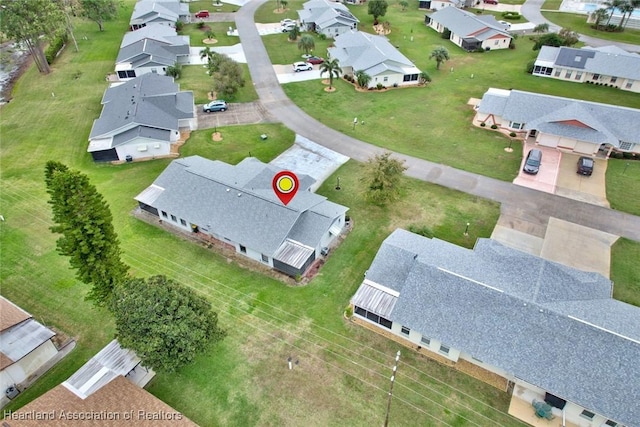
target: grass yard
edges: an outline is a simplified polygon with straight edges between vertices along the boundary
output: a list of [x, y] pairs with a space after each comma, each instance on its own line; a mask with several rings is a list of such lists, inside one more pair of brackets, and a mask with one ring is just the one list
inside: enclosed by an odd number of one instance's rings
[[638, 269], [638, 261], [640, 258], [640, 242], [636, 242], [628, 239], [621, 238], [612, 246], [611, 257], [611, 279], [614, 283], [614, 298], [621, 300], [633, 305], [640, 306], [640, 269]]
[[[228, 28], [231, 27], [235, 28], [235, 22], [206, 22], [204, 28], [198, 28], [198, 24], [194, 23], [184, 25], [182, 29], [179, 33], [181, 35], [186, 35], [190, 36], [190, 45], [193, 47], [208, 47], [231, 46], [240, 43], [239, 37], [227, 35]], [[217, 43], [213, 44], [205, 44], [204, 41], [208, 29], [214, 32]]]
[[563, 0], [545, 0], [541, 8], [541, 10], [559, 10]]
[[[180, 90], [190, 90], [194, 92], [194, 99], [196, 104], [202, 104], [210, 102], [209, 95], [213, 88], [213, 78], [206, 73], [206, 69], [204, 65], [187, 65], [182, 67], [182, 74], [180, 79], [176, 81], [180, 86]], [[259, 99], [252, 82], [247, 64], [240, 63], [245, 81], [244, 87], [240, 88], [233, 98], [227, 97], [225, 100], [229, 102], [251, 102]]]
[[[297, 42], [292, 42], [288, 40], [288, 33], [277, 34], [262, 36], [262, 40], [269, 54], [272, 64], [290, 64], [297, 61], [303, 61], [301, 55], [305, 53], [297, 47]], [[304, 33], [311, 35], [314, 39], [315, 49], [310, 53], [327, 59], [327, 49], [333, 41], [329, 39], [322, 40], [316, 33]]]
[[640, 193], [640, 161], [636, 161], [628, 159], [617, 159], [612, 158], [608, 159], [606, 178], [607, 198], [610, 202], [611, 208], [636, 215], [640, 215], [640, 199], [638, 196]]
[[592, 28], [591, 25], [586, 23], [587, 16], [583, 14], [574, 14], [562, 12], [544, 11], [542, 13], [545, 18], [561, 27], [570, 28], [578, 33], [602, 39], [627, 43], [636, 44], [640, 44], [640, 30], [628, 28], [621, 32], [612, 32], [598, 31]]
[[[189, 5], [189, 10], [191, 13], [195, 13], [201, 10], [208, 10], [212, 15], [216, 12], [236, 12], [239, 8], [239, 6], [233, 4], [227, 3], [218, 3], [214, 0], [196, 0], [194, 1], [187, 2]], [[199, 18], [193, 18], [197, 21]]]

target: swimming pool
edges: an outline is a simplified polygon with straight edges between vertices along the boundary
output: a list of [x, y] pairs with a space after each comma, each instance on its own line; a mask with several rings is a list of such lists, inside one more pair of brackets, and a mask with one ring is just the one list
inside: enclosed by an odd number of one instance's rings
[[[586, 3], [586, 4], [581, 5], [581, 10], [589, 13], [594, 11], [600, 8], [604, 8], [608, 11], [610, 10], [603, 4]], [[631, 16], [640, 18], [640, 10], [634, 10], [634, 11]], [[613, 14], [614, 16], [618, 16], [622, 15], [622, 13], [619, 9], [615, 8]]]

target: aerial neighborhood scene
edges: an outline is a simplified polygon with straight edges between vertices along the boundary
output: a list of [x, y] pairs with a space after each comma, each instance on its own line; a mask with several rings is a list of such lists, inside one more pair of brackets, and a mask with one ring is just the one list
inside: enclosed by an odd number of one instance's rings
[[640, 1], [629, 0], [0, 0], [0, 401], [3, 426], [455, 426], [640, 427]]

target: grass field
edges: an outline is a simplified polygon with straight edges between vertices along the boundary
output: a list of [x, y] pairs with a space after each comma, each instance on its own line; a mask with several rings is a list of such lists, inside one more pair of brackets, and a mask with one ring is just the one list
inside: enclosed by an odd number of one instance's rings
[[[202, 65], [187, 65], [182, 67], [182, 76], [176, 81], [180, 86], [181, 90], [190, 90], [194, 92], [194, 100], [196, 104], [203, 104], [209, 102], [209, 95], [213, 88], [213, 78], [206, 73], [206, 68]], [[253, 85], [247, 64], [240, 64], [243, 70], [243, 74], [245, 81], [245, 85], [239, 89], [237, 93], [232, 97], [225, 97], [228, 102], [250, 102], [258, 100], [258, 96]]]
[[591, 25], [586, 23], [587, 16], [583, 14], [575, 14], [563, 12], [543, 11], [543, 16], [550, 21], [564, 28], [570, 28], [578, 33], [602, 39], [627, 43], [636, 44], [640, 44], [640, 30], [627, 28], [622, 32], [612, 32], [598, 31], [592, 28]]
[[611, 279], [614, 283], [614, 298], [618, 299], [640, 307], [640, 270], [638, 267], [638, 261], [640, 258], [640, 242], [632, 241], [628, 239], [621, 238], [612, 246], [611, 259]]
[[559, 10], [563, 0], [545, 0], [541, 8], [543, 10]]
[[[199, 47], [211, 46], [209, 47], [230, 46], [239, 43], [239, 37], [227, 35], [228, 27], [235, 27], [235, 22], [206, 22], [205, 27], [201, 28], [195, 23], [185, 25], [179, 33], [181, 35], [186, 35], [190, 36], [190, 45], [194, 47], [201, 46]], [[214, 44], [205, 44], [206, 32], [209, 30], [213, 31], [215, 35], [214, 38], [218, 42]]]
[[640, 215], [640, 199], [637, 195], [640, 188], [640, 161], [636, 161], [628, 159], [612, 159], [608, 159], [606, 179], [607, 197], [612, 208], [636, 215]]

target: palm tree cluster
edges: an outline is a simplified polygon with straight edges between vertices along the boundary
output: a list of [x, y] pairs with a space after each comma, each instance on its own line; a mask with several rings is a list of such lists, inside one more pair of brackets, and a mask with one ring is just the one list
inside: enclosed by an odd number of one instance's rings
[[[627, 25], [630, 18], [635, 10], [635, 9], [640, 8], [640, 0], [611, 0], [604, 2], [605, 8], [600, 8], [594, 12], [595, 24], [595, 29], [600, 29], [601, 27], [610, 28], [614, 27], [611, 21], [614, 14], [621, 13], [621, 17], [616, 27], [618, 31], [622, 31]], [[606, 24], [602, 25], [602, 23], [606, 18]]]

